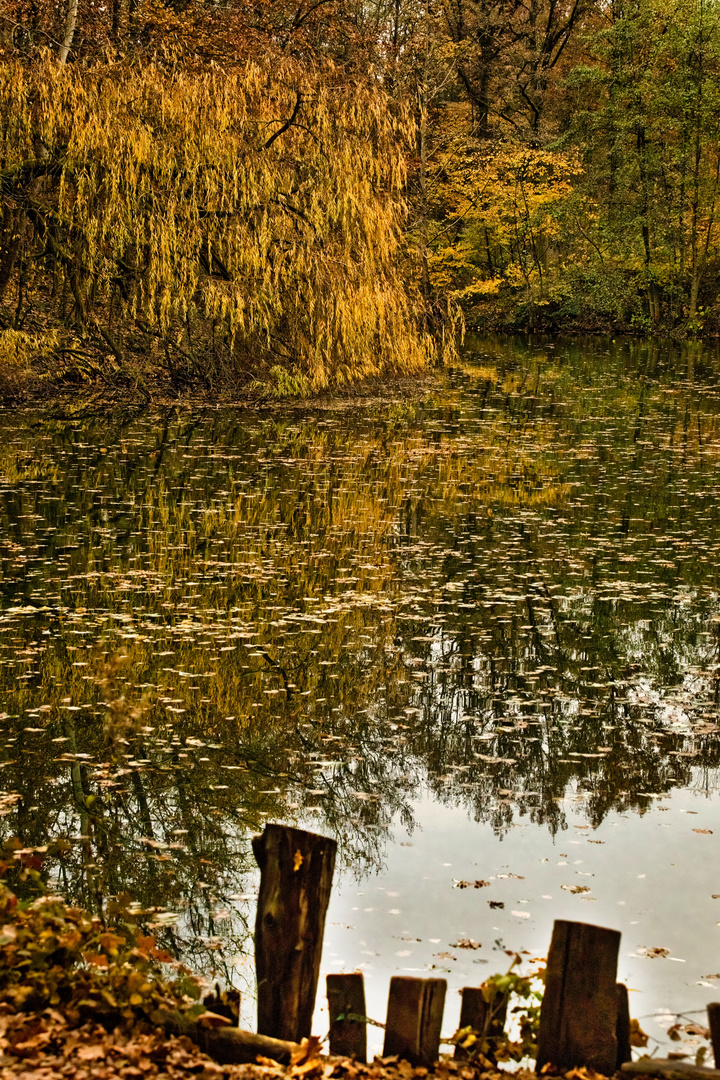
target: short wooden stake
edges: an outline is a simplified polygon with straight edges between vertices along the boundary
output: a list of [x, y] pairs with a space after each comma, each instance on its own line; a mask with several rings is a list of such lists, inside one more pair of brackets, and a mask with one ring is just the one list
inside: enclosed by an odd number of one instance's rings
[[445, 979], [431, 978], [426, 979], [396, 976], [390, 982], [383, 1056], [387, 1057], [396, 1055], [416, 1067], [429, 1067], [437, 1061], [439, 1054], [440, 1037], [447, 983]]
[[367, 1045], [366, 1008], [363, 976], [360, 972], [349, 974], [327, 974], [327, 994], [330, 1024], [329, 1033], [329, 1051], [331, 1055], [350, 1057], [364, 1063], [367, 1059]]
[[[459, 1029], [472, 1028], [475, 1033], [491, 1036], [498, 1036], [502, 1034], [505, 1025], [507, 1006], [498, 1011], [497, 1015], [491, 1020], [487, 1031], [485, 1031], [489, 1006], [485, 1000], [481, 989], [476, 987], [464, 987], [461, 992], [461, 1007]], [[454, 1055], [458, 1060], [467, 1060], [473, 1056], [473, 1047], [466, 1050], [461, 1045], [456, 1045]]]
[[711, 1041], [716, 1070], [720, 1067], [720, 1003], [710, 1003], [707, 1007], [708, 1023], [711, 1035]]
[[587, 924], [558, 920], [554, 924], [548, 959], [545, 989], [541, 1009], [537, 1064], [538, 1072], [548, 1063], [564, 1071], [577, 1067], [588, 1067], [610, 1077], [616, 1069], [618, 1053], [617, 1027], [618, 1011], [618, 993], [616, 987], [617, 962], [621, 935], [616, 931]]
[[[472, 987], [464, 987], [461, 992], [461, 1005], [459, 1029], [472, 1028], [474, 1032], [480, 1033], [484, 1030], [488, 1007], [483, 997], [480, 988]], [[455, 1059], [466, 1060], [472, 1056], [472, 1049], [466, 1049], [456, 1044], [454, 1054]]]
[[258, 1033], [278, 1039], [297, 1042], [310, 1035], [318, 980], [326, 913], [330, 896], [337, 844], [332, 839], [286, 826], [267, 825], [262, 835], [252, 839], [253, 850], [261, 872], [255, 932], [255, 950], [258, 991]]
[[627, 986], [622, 983], [617, 983], [616, 986], [618, 1011], [616, 1027], [617, 1049], [616, 1069], [620, 1069], [621, 1065], [632, 1060], [632, 1055], [630, 1039], [630, 1025], [629, 1000]]

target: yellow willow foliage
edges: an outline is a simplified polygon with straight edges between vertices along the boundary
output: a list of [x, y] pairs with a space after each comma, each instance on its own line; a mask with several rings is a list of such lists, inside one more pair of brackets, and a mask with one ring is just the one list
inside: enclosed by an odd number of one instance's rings
[[[165, 335], [191, 315], [219, 322], [236, 351], [281, 365], [313, 390], [390, 372], [422, 370], [432, 358], [431, 342], [416, 330], [416, 298], [408, 293], [398, 268], [398, 248], [403, 220], [404, 151], [409, 135], [409, 122], [392, 111], [382, 94], [331, 82], [332, 69], [319, 72], [249, 63], [241, 73], [169, 71], [156, 66], [107, 65], [88, 69], [48, 62], [44, 67], [6, 63], [0, 71], [0, 177], [4, 220], [19, 204], [25, 207], [41, 254], [67, 277], [79, 321], [93, 326], [94, 313], [119, 305], [123, 315]], [[18, 195], [18, 177], [33, 176]]]

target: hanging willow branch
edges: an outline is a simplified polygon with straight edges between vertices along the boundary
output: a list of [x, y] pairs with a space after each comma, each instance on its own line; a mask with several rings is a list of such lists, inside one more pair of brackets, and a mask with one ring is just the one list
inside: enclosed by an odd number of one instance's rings
[[[195, 319], [206, 319], [242, 355], [277, 357], [279, 341], [310, 390], [396, 371], [419, 371], [431, 360], [432, 344], [417, 331], [416, 296], [408, 292], [398, 265], [403, 218], [404, 151], [412, 129], [406, 117], [398, 117], [379, 92], [331, 85], [332, 70], [304, 72], [291, 62], [272, 68], [250, 63], [241, 73], [197, 72], [109, 64], [80, 70], [69, 64], [25, 66], [11, 62], [0, 69], [0, 183], [2, 214], [20, 212], [26, 219], [24, 258], [41, 289], [43, 274], [62, 275], [75, 301], [74, 318], [92, 330], [121, 364], [126, 349], [106, 320], [109, 309], [166, 337]], [[288, 117], [264, 143], [256, 134], [279, 114]], [[47, 285], [48, 305], [63, 291]], [[37, 144], [47, 149], [47, 157], [32, 151]], [[311, 117], [302, 105], [313, 100]]]

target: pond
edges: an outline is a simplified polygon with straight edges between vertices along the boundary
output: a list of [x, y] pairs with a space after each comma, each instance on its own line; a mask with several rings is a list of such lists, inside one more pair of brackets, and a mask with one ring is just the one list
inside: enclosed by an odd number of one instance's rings
[[471, 339], [460, 365], [413, 395], [341, 401], [309, 411], [156, 410], [98, 415], [83, 406], [50, 414], [9, 409], [0, 414], [0, 740], [0, 840], [11, 883], [27, 892], [37, 871], [64, 896], [94, 909], [139, 910], [175, 952], [204, 974], [250, 988], [256, 875], [249, 840], [268, 820], [289, 822], [338, 837], [339, 867], [327, 927], [323, 970], [364, 970], [370, 1015], [382, 1021], [391, 974], [433, 972], [448, 977], [447, 1034], [460, 1008], [453, 991], [508, 966], [507, 949], [545, 955], [555, 917], [594, 922], [623, 931], [619, 974], [631, 988], [631, 1012], [661, 1044], [677, 1012], [695, 1020], [720, 991], [720, 738], [720, 358], [700, 345]]

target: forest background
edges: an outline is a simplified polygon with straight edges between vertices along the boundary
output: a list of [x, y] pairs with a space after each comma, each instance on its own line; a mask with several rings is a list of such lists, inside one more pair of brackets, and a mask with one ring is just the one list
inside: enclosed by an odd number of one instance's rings
[[712, 0], [1, 0], [0, 16], [0, 395], [6, 400], [89, 383], [151, 397], [162, 390], [297, 396], [396, 374], [414, 375], [454, 351], [459, 326], [508, 331], [557, 331], [715, 336], [720, 330], [720, 228], [717, 221], [720, 175], [720, 6]]

